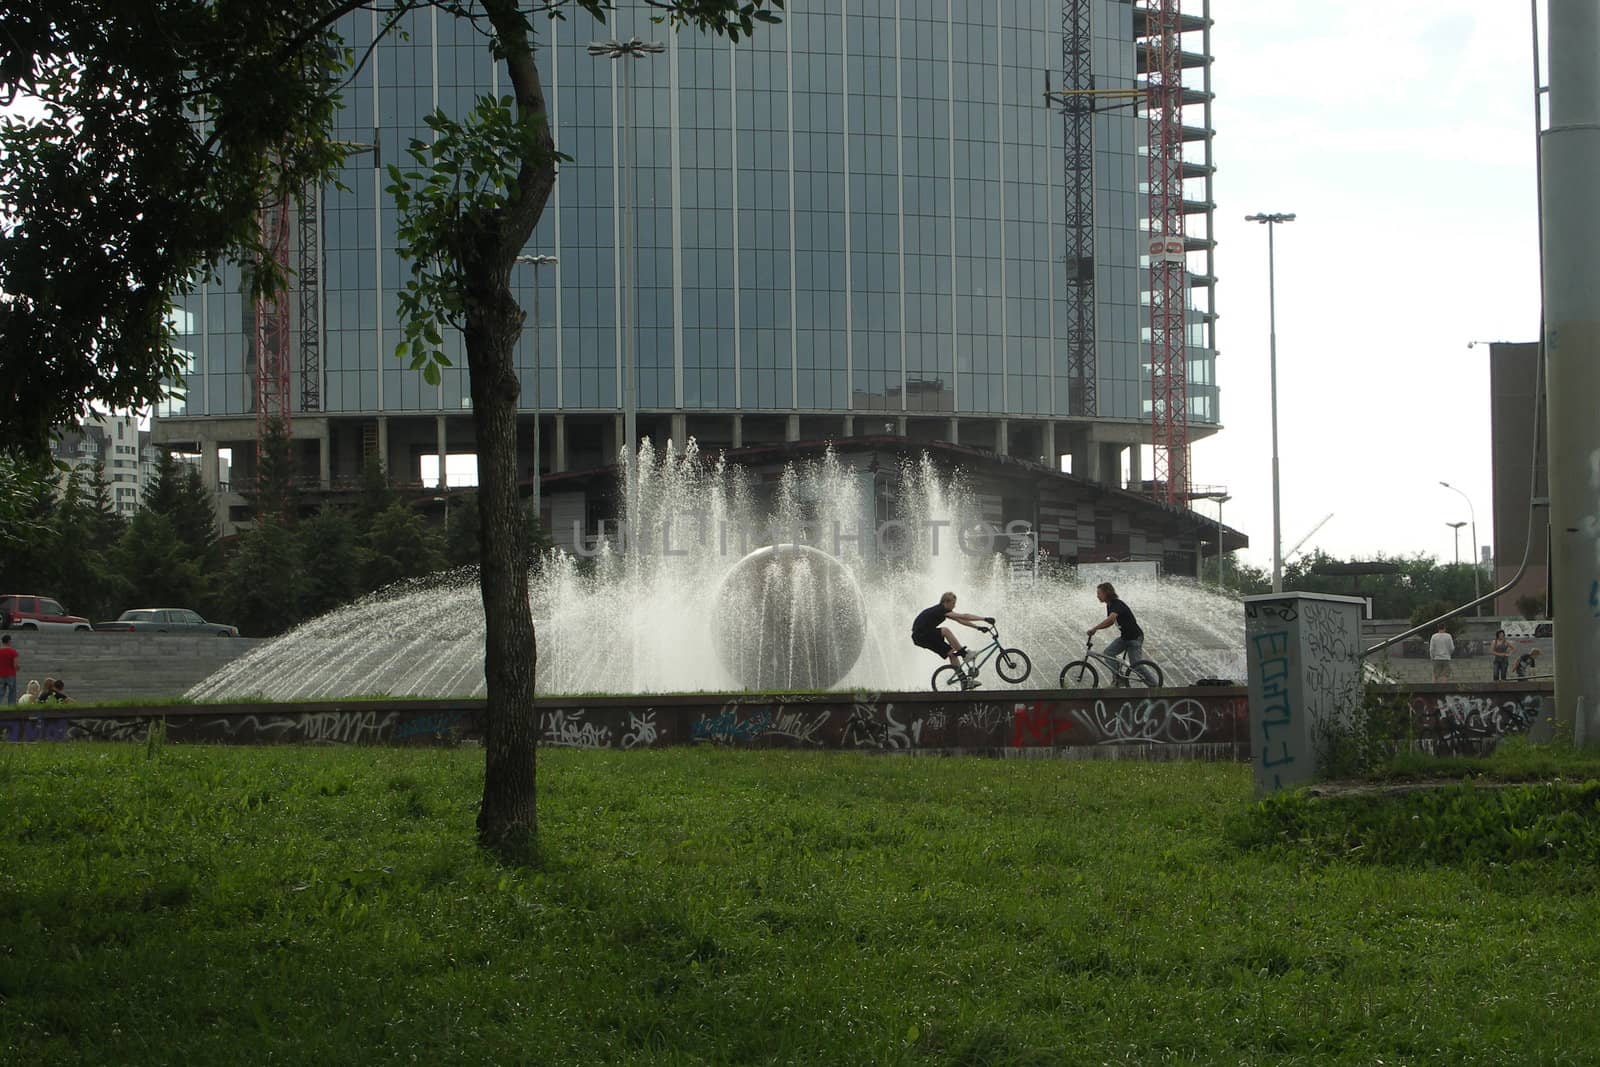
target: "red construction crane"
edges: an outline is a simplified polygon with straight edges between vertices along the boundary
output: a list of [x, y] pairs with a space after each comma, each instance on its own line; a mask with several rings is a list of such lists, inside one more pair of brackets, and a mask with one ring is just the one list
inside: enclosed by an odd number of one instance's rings
[[[290, 349], [290, 297], [284, 287], [270, 297], [258, 297], [255, 304], [256, 409], [258, 457], [275, 422], [288, 437], [291, 428]], [[263, 206], [260, 221], [262, 239], [268, 255], [274, 262], [280, 279], [290, 278], [290, 195], [285, 187]]]
[[1146, 0], [1147, 59], [1146, 64], [1146, 105], [1148, 132], [1148, 174], [1152, 407], [1154, 456], [1153, 482], [1157, 499], [1187, 507], [1190, 478], [1186, 348], [1187, 283], [1183, 191], [1181, 50], [1181, 0]]

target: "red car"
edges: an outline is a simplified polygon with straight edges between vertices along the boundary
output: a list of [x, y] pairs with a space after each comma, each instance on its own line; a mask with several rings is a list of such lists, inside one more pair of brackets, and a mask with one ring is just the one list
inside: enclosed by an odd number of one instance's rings
[[47, 631], [91, 631], [92, 626], [88, 619], [68, 614], [59, 602], [46, 597], [24, 594], [2, 594], [0, 598], [0, 624], [13, 629]]

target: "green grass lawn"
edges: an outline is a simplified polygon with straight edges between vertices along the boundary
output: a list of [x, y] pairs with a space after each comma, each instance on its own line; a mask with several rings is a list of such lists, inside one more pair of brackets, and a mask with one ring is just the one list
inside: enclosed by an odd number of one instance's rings
[[[541, 753], [542, 867], [499, 868], [472, 844], [482, 753], [473, 750], [226, 748], [71, 744], [0, 748], [0, 1060], [9, 1063], [798, 1063], [1070, 1064], [1087, 1063], [1592, 1063], [1600, 1052], [1600, 906], [1593, 849], [1533, 847], [1505, 860], [1471, 849], [1373, 859], [1334, 800], [1256, 806], [1246, 765], [910, 758], [700, 749]], [[1448, 790], [1458, 811], [1489, 791]]]

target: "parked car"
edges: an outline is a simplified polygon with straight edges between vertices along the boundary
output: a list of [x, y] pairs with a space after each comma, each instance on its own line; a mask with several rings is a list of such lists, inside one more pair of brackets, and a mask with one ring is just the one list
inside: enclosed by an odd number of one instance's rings
[[90, 631], [92, 627], [88, 619], [68, 614], [58, 601], [42, 596], [23, 594], [0, 594], [0, 625], [9, 625], [11, 629], [51, 631]]
[[211, 635], [226, 637], [238, 637], [238, 629], [231, 625], [209, 622], [192, 610], [177, 608], [147, 608], [125, 610], [116, 621], [96, 623], [93, 629], [104, 632], [133, 632]]

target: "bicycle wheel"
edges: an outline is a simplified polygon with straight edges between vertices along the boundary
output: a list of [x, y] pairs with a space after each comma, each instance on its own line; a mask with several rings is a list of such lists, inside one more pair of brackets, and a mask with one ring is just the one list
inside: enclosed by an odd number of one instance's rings
[[1060, 676], [1059, 684], [1061, 689], [1094, 688], [1099, 687], [1099, 676], [1094, 666], [1086, 660], [1072, 661], [1064, 667]]
[[963, 680], [962, 676], [954, 666], [946, 665], [936, 669], [932, 677], [932, 687], [934, 691], [943, 692], [959, 692], [964, 691]]
[[1001, 648], [998, 653], [995, 668], [999, 677], [1006, 682], [1015, 684], [1024, 681], [1031, 672], [1031, 661], [1027, 655], [1018, 648]]
[[1163, 686], [1164, 680], [1164, 675], [1160, 666], [1153, 661], [1145, 660], [1140, 660], [1129, 664], [1127, 676], [1129, 684], [1144, 684], [1151, 688], [1159, 688]]

